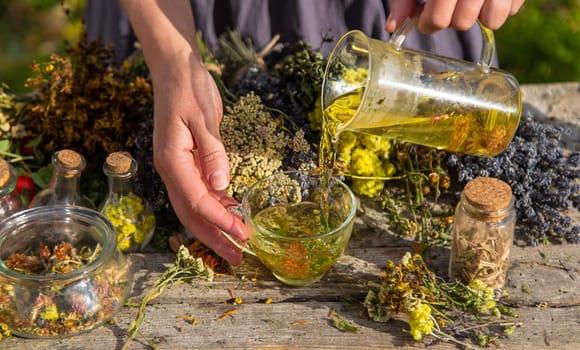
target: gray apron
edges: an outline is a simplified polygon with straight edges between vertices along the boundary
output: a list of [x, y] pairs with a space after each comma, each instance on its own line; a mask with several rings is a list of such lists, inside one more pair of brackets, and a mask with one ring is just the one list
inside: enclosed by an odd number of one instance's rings
[[[291, 43], [301, 38], [324, 54], [328, 54], [341, 35], [349, 30], [358, 29], [374, 38], [386, 40], [390, 37], [383, 29], [389, 10], [388, 0], [191, 0], [197, 30], [201, 31], [210, 48], [216, 49], [219, 35], [229, 30], [237, 30], [243, 38], [249, 38], [257, 50], [261, 49], [277, 34], [281, 35], [280, 43]], [[87, 34], [90, 39], [99, 38], [113, 45], [119, 60], [129, 55], [134, 46], [135, 38], [127, 18], [118, 0], [87, 0], [85, 15]], [[475, 62], [479, 60], [482, 40], [479, 28], [475, 26], [469, 30], [463, 32], [447, 29], [428, 36], [424, 35], [413, 29], [403, 46], [441, 55]], [[494, 63], [497, 67], [497, 58]]]

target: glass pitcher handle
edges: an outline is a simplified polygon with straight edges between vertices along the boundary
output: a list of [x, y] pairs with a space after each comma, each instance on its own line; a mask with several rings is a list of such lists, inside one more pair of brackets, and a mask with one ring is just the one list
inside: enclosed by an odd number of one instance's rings
[[[483, 70], [487, 70], [491, 64], [493, 59], [495, 48], [495, 40], [493, 31], [485, 26], [478, 20], [477, 23], [481, 29], [482, 37], [482, 45], [481, 56], [478, 64]], [[410, 31], [416, 24], [418, 18], [407, 18], [404, 22], [391, 36], [389, 41], [398, 49], [400, 49], [407, 36]]]

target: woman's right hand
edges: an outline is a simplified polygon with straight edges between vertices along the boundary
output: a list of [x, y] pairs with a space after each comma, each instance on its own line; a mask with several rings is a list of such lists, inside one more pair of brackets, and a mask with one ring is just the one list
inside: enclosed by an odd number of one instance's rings
[[451, 28], [462, 31], [467, 30], [473, 26], [477, 20], [487, 27], [494, 30], [502, 26], [509, 16], [513, 16], [519, 11], [525, 0], [427, 0], [418, 5], [416, 0], [390, 0], [390, 13], [385, 25], [385, 30], [389, 32], [394, 32], [403, 22], [408, 17], [418, 16], [417, 29], [424, 34], [430, 34], [439, 30], [447, 28]]

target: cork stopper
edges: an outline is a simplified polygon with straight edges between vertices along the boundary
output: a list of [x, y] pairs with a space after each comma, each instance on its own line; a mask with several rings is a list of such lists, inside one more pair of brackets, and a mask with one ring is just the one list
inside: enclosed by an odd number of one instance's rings
[[501, 210], [507, 208], [511, 202], [512, 194], [511, 187], [503, 181], [495, 178], [485, 177], [480, 177], [471, 181], [465, 186], [464, 191], [465, 198], [476, 208], [491, 212]]
[[131, 155], [127, 152], [114, 152], [108, 155], [106, 159], [106, 165], [112, 172], [117, 174], [126, 173], [130, 171], [132, 165], [133, 159]]
[[58, 152], [57, 159], [58, 161], [63, 167], [72, 169], [73, 168], [79, 168], [82, 164], [83, 161], [81, 155], [76, 152], [72, 150], [66, 149], [65, 149]]
[[0, 187], [4, 187], [10, 180], [10, 166], [8, 162], [4, 159], [0, 157]]

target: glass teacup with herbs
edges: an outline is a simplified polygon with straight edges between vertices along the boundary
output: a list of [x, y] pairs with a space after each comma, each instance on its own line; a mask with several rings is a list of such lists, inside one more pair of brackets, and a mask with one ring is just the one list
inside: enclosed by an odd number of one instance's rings
[[30, 209], [14, 214], [0, 223], [0, 320], [8, 325], [15, 335], [32, 338], [47, 337], [65, 337], [89, 331], [111, 318], [123, 305], [130, 287], [129, 263], [117, 248], [115, 228], [103, 215], [91, 209], [72, 206], [49, 206]]
[[[338, 179], [333, 177], [329, 178], [329, 187], [321, 186], [321, 176], [302, 172], [283, 172], [266, 177], [255, 183], [245, 194], [240, 205], [233, 209], [239, 211], [250, 231], [249, 244], [244, 250], [256, 256], [273, 274], [277, 279], [286, 284], [294, 286], [305, 286], [319, 281], [341, 256], [346, 248], [351, 236], [356, 209], [356, 199], [350, 188]], [[328, 193], [323, 193], [322, 188], [328, 188]]]

